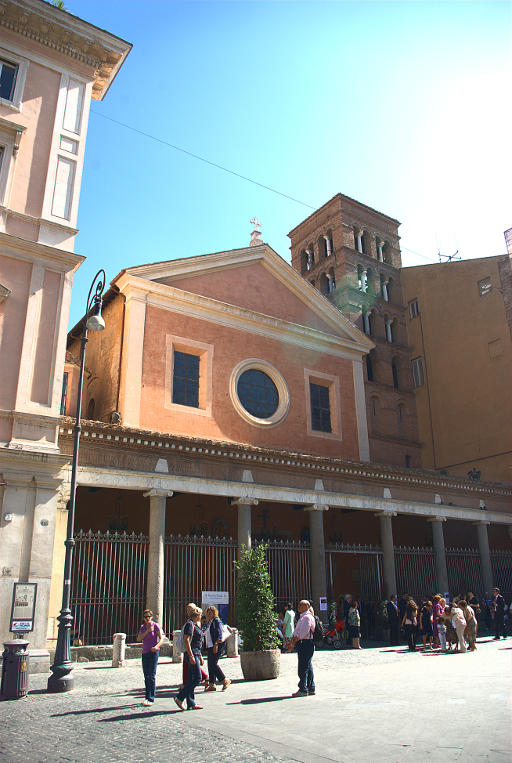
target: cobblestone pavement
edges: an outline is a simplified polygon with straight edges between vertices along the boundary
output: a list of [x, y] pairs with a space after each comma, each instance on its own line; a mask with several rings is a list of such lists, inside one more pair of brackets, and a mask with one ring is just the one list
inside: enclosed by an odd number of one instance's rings
[[314, 660], [317, 696], [294, 699], [289, 695], [296, 689], [296, 655], [282, 655], [280, 678], [273, 681], [244, 683], [238, 660], [221, 660], [222, 668], [233, 681], [227, 692], [204, 693], [198, 688], [197, 697], [204, 710], [196, 713], [179, 713], [172, 699], [181, 677], [181, 667], [162, 657], [157, 672], [157, 697], [153, 708], [142, 709], [142, 672], [139, 660], [130, 660], [126, 668], [114, 669], [106, 662], [79, 663], [74, 671], [76, 690], [58, 695], [46, 693], [47, 675], [30, 675], [30, 691], [27, 699], [0, 702], [0, 760], [6, 763], [132, 761], [195, 763], [257, 761], [273, 763], [344, 761], [351, 763], [419, 761], [511, 761], [511, 673], [512, 639], [495, 642], [484, 637], [475, 653], [445, 655], [438, 652], [408, 652], [405, 647], [316, 652]]

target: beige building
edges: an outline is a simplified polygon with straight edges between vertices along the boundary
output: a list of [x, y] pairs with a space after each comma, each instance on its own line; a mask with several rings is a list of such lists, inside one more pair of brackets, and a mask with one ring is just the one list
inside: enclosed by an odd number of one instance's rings
[[130, 44], [41, 0], [6, 0], [1, 4], [0, 23], [0, 353], [0, 613], [0, 641], [8, 639], [14, 582], [38, 583], [35, 618], [29, 640], [33, 648], [32, 663], [48, 664], [46, 646], [50, 586], [61, 470], [67, 459], [59, 454], [58, 434], [69, 307], [73, 274], [85, 258], [73, 252], [90, 100], [103, 98], [129, 51]]
[[463, 476], [471, 472], [473, 479], [478, 479], [478, 471], [482, 480], [512, 483], [512, 277], [510, 256], [499, 256], [404, 268], [401, 273], [407, 311], [407, 319], [420, 439], [423, 443], [423, 466], [440, 472]]

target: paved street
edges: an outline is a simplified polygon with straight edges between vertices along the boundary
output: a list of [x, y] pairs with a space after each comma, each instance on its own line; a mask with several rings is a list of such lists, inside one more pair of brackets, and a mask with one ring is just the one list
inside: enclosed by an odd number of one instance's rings
[[62, 695], [45, 694], [46, 676], [31, 675], [28, 699], [0, 702], [0, 759], [9, 763], [78, 761], [85, 763], [103, 761], [177, 761], [181, 763], [257, 761], [317, 763], [331, 761], [395, 763], [401, 761], [511, 761], [511, 673], [512, 639], [495, 641], [483, 637], [475, 653], [444, 655], [438, 652], [407, 652], [406, 647], [375, 647], [358, 651], [322, 651], [315, 653], [316, 696], [294, 699], [289, 696], [296, 688], [296, 655], [282, 655], [281, 677], [271, 682], [244, 683], [238, 660], [222, 660], [222, 668], [234, 680], [227, 692], [196, 693], [204, 711], [180, 713], [171, 698], [180, 680], [181, 667], [162, 657], [157, 674], [158, 692], [154, 707], [147, 710], [141, 707], [143, 681], [139, 660], [131, 660], [126, 668], [113, 670], [107, 662], [80, 663], [74, 671], [76, 690]]

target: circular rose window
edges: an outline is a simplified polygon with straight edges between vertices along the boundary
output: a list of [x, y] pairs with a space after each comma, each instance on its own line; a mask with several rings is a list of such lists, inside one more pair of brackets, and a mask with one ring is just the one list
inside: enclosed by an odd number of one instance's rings
[[230, 395], [234, 406], [240, 415], [249, 422], [258, 426], [271, 426], [280, 422], [288, 412], [289, 404], [289, 393], [286, 383], [280, 373], [272, 366], [264, 361], [253, 359], [249, 359], [239, 364], [233, 371], [230, 382]]

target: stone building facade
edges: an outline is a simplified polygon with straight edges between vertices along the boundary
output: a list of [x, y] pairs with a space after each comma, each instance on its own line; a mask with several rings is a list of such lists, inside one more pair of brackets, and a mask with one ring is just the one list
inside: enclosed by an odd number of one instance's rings
[[0, 390], [0, 640], [8, 639], [14, 581], [38, 583], [34, 629], [29, 639], [43, 665], [48, 665], [46, 646], [49, 602], [60, 473], [67, 459], [59, 454], [58, 436], [68, 317], [73, 274], [85, 258], [73, 252], [90, 99], [102, 99], [131, 47], [123, 41], [41, 0], [4, 0], [0, 14], [0, 302]]
[[512, 272], [510, 255], [504, 255], [405, 268], [401, 272], [407, 315], [420, 438], [423, 443], [423, 463], [426, 468], [462, 475], [473, 474], [475, 478], [512, 483], [512, 312]]
[[365, 361], [365, 388], [371, 461], [418, 468], [421, 464], [421, 445], [419, 440], [407, 334], [406, 314], [401, 285], [401, 257], [399, 244], [398, 221], [344, 195], [338, 194], [290, 231], [292, 266], [320, 292], [338, 306], [375, 344]]
[[[76, 581], [73, 597], [80, 631], [85, 638], [110, 639], [108, 628], [120, 627], [117, 618], [100, 634], [94, 608], [116, 613], [129, 633], [141, 607], [147, 602], [169, 630], [179, 624], [186, 600], [200, 597], [202, 590], [227, 590], [233, 598], [235, 584], [232, 561], [243, 545], [268, 540], [273, 583], [278, 602], [310, 595], [318, 611], [322, 600], [349, 591], [369, 599], [417, 586], [418, 593], [470, 586], [482, 593], [502, 578], [512, 587], [501, 561], [511, 559], [512, 543], [507, 527], [512, 526], [512, 488], [446, 477], [409, 468], [371, 463], [366, 416], [363, 361], [373, 342], [265, 243], [241, 249], [125, 269], [113, 280], [104, 304], [105, 331], [89, 336], [85, 404], [90, 420], [84, 422], [78, 479]], [[452, 563], [462, 546], [469, 548], [473, 566], [460, 575]], [[72, 454], [72, 419], [63, 420], [60, 436], [61, 449]], [[68, 339], [69, 359], [78, 353], [79, 325]], [[246, 392], [252, 384], [273, 390], [270, 398]], [[259, 380], [247, 381], [254, 371]]]

